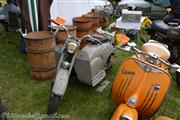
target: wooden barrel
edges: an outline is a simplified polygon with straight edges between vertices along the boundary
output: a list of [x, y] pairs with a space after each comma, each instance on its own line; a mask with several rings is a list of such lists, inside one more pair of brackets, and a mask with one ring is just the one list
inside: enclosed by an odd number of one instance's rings
[[99, 17], [100, 26], [103, 27], [104, 19], [104, 12], [103, 11], [100, 11], [96, 13], [100, 16]]
[[[56, 43], [57, 45], [62, 44], [65, 42], [68, 37], [68, 36], [65, 29], [64, 28], [60, 28], [60, 29], [56, 36]], [[76, 34], [76, 29], [77, 27], [76, 26], [66, 25], [65, 26], [70, 33], [74, 36], [76, 36], [77, 32]], [[57, 26], [54, 26], [52, 27], [51, 28], [54, 33], [58, 28]]]
[[104, 19], [103, 25], [102, 28], [106, 28], [109, 27], [110, 23], [110, 22], [109, 18], [105, 16]]
[[77, 27], [77, 37], [80, 38], [84, 36], [92, 33], [92, 21], [94, 21], [90, 18], [80, 17], [77, 17], [73, 18], [73, 25]]
[[38, 32], [32, 32], [27, 34], [26, 37], [26, 43], [27, 59], [30, 72], [31, 75], [33, 79], [42, 80], [44, 80], [52, 78], [54, 76], [56, 65], [55, 58], [55, 54], [54, 50], [56, 45], [55, 40], [55, 35], [52, 33], [48, 31], [42, 31]]
[[93, 12], [91, 12], [82, 16], [83, 17], [92, 18], [93, 21], [92, 32], [96, 32], [97, 30], [98, 27], [99, 29], [99, 15]]
[[99, 23], [100, 27], [105, 28], [107, 28], [109, 26], [110, 22], [108, 18], [106, 16], [104, 12], [105, 11], [100, 11], [95, 13], [99, 15]]

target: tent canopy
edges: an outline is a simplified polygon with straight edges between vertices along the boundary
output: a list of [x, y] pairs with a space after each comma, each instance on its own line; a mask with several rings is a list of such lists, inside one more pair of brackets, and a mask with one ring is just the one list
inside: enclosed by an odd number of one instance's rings
[[51, 18], [54, 19], [58, 16], [64, 18], [66, 20], [65, 24], [72, 25], [72, 19], [75, 17], [83, 15], [81, 14], [86, 14], [86, 13], [91, 11], [95, 6], [99, 5], [103, 6], [107, 4], [109, 4], [111, 3], [106, 0], [53, 0], [53, 2], [51, 6], [50, 12], [51, 14]]

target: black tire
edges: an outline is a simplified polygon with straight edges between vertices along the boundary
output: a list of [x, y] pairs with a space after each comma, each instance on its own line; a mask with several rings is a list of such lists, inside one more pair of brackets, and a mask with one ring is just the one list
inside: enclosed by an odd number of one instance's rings
[[176, 74], [176, 82], [178, 87], [180, 88], [180, 73], [178, 71]]
[[58, 95], [52, 94], [50, 99], [48, 109], [48, 113], [46, 114], [51, 115], [52, 115], [56, 113], [57, 111], [58, 105], [58, 101], [59, 103], [60, 97]]

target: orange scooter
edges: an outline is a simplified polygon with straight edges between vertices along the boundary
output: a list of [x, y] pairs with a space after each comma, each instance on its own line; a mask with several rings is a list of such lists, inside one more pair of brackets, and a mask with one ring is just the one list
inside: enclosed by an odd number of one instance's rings
[[134, 51], [135, 53], [133, 56], [125, 60], [120, 67], [116, 76], [113, 83], [110, 98], [113, 102], [114, 103], [118, 106], [111, 120], [138, 120], [139, 117], [146, 119], [151, 117], [154, 115], [161, 105], [167, 93], [171, 83], [171, 77], [169, 73], [169, 69], [172, 68], [180, 72], [180, 66], [176, 64], [173, 65], [168, 62], [167, 61], [170, 56], [170, 53], [167, 48], [163, 44], [153, 41], [144, 44], [141, 51], [137, 49], [135, 43], [128, 43], [126, 47], [122, 48], [122, 46], [116, 47], [119, 49], [129, 51]]

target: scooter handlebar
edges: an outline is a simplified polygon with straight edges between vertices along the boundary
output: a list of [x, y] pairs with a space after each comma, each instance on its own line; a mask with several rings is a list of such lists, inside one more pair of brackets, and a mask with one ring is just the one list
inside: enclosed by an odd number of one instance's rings
[[178, 64], [174, 64], [173, 63], [172, 68], [174, 68], [175, 71], [179, 73], [180, 73], [180, 66]]
[[68, 38], [72, 37], [77, 39], [73, 34], [69, 32], [65, 25], [56, 23], [53, 19], [49, 19], [49, 21], [57, 25], [58, 27], [59, 28], [55, 31], [58, 31], [54, 33], [57, 33], [58, 32], [60, 28], [66, 29], [65, 30], [68, 36]]
[[[126, 44], [121, 44], [117, 46], [116, 46], [114, 50], [118, 50], [118, 49], [129, 52], [138, 51], [138, 49], [134, 47], [136, 47], [136, 44], [133, 42], [129, 43], [129, 42]], [[124, 47], [123, 48], [123, 46], [124, 46]]]
[[157, 60], [161, 62], [171, 68], [175, 70], [175, 71], [180, 73], [180, 66], [177, 64], [172, 64], [167, 61], [166, 61], [162, 59], [157, 55], [152, 53], [147, 53], [138, 49], [137, 47], [136, 49], [136, 45], [133, 41], [132, 43], [127, 43], [125, 47], [121, 47], [124, 45], [115, 46], [117, 47], [114, 49], [118, 49], [117, 48], [121, 50], [130, 52], [134, 52], [138, 54], [146, 55], [154, 59], [155, 60]]

